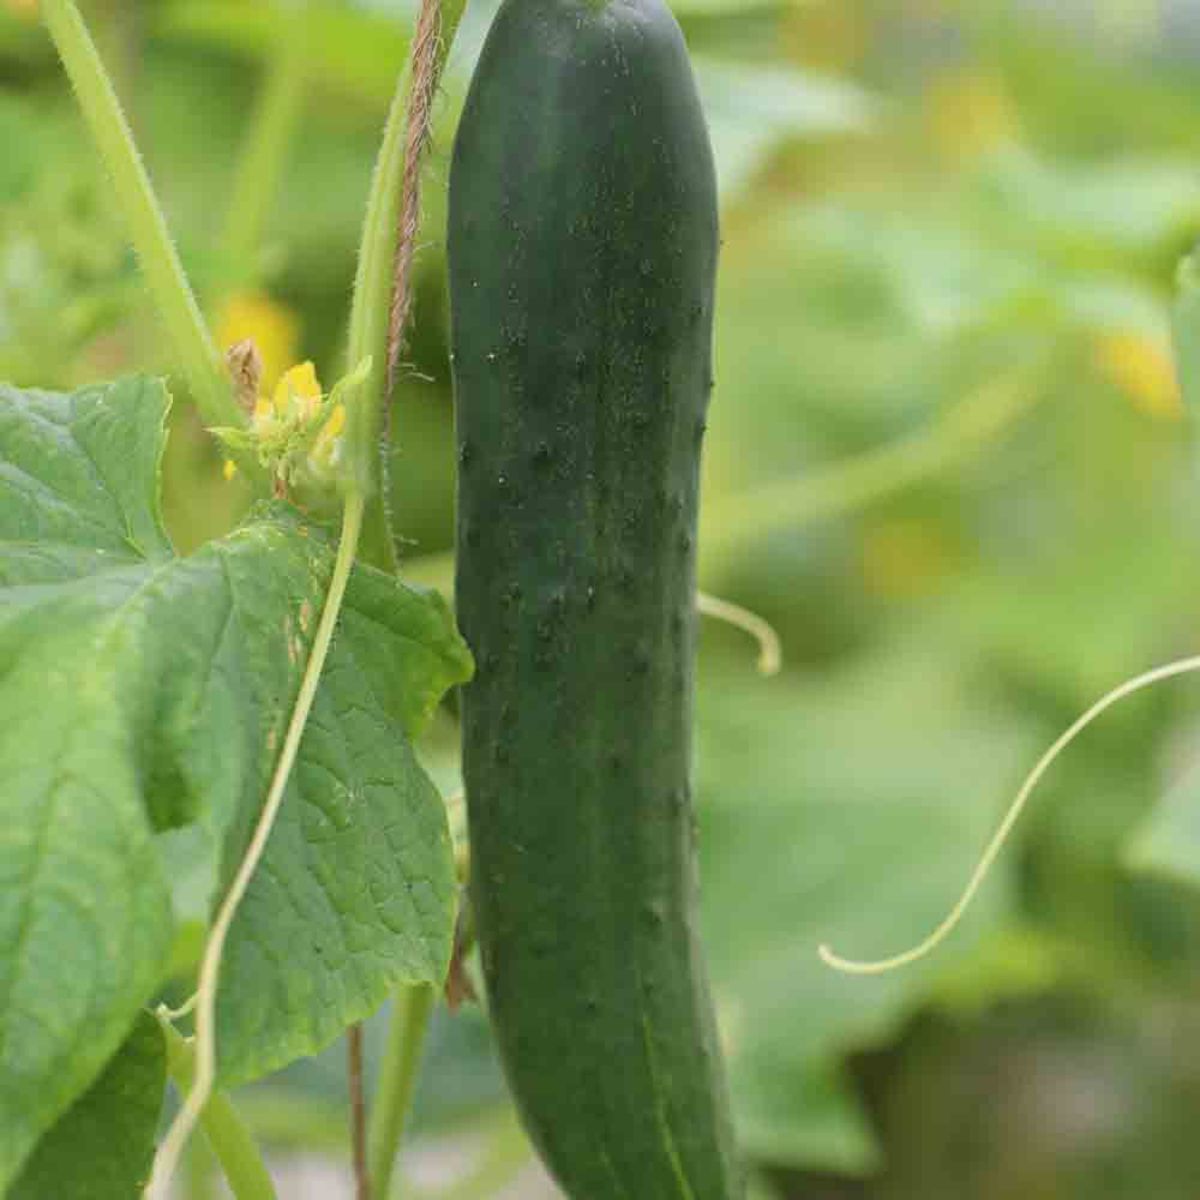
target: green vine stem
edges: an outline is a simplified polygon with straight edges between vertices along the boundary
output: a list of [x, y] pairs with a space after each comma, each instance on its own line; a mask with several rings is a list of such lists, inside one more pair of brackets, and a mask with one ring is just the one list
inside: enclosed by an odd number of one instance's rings
[[[166, 326], [180, 368], [206, 425], [242, 427], [247, 419], [236, 402], [221, 361], [188, 282], [123, 111], [86, 26], [73, 0], [42, 0], [43, 17], [77, 97], [81, 111], [107, 167], [154, 303]], [[256, 476], [261, 473], [248, 455], [247, 468]]]
[[351, 444], [365, 451], [352, 466], [368, 499], [364, 520], [363, 559], [393, 573], [398, 564], [387, 506], [387, 415], [400, 329], [411, 304], [411, 267], [419, 206], [420, 165], [429, 141], [432, 105], [446, 57], [464, 8], [464, 0], [424, 0], [419, 15], [408, 66], [399, 81], [390, 107], [372, 181], [362, 236], [350, 323], [348, 361], [352, 365], [371, 359], [372, 367], [350, 419], [360, 427], [351, 433]]
[[393, 1170], [415, 1088], [421, 1056], [436, 998], [435, 989], [429, 985], [417, 985], [403, 990], [395, 997], [387, 1045], [371, 1112], [368, 1159], [368, 1173], [375, 1195], [381, 1200], [390, 1196]]
[[371, 372], [360, 388], [360, 401], [352, 420], [355, 444], [362, 447], [352, 468], [368, 487], [370, 497], [364, 519], [363, 558], [380, 568], [394, 574], [398, 564], [383, 495], [382, 469], [379, 464], [386, 369], [387, 322], [392, 283], [391, 270], [395, 241], [394, 211], [398, 204], [403, 149], [404, 101], [407, 91], [405, 74], [396, 88], [375, 167], [362, 236], [350, 322], [348, 362], [353, 365], [371, 358]]
[[312, 24], [300, 3], [281, 9], [271, 65], [244, 140], [230, 192], [228, 214], [222, 240], [221, 261], [223, 291], [255, 283], [270, 207], [278, 191], [303, 106]]
[[194, 1139], [191, 1143], [183, 1165], [182, 1188], [182, 1200], [218, 1200], [218, 1178], [217, 1165], [209, 1143], [206, 1139]]
[[210, 929], [201, 963], [194, 1005], [196, 1034], [194, 1081], [158, 1152], [150, 1194], [163, 1194], [193, 1130], [214, 1090], [217, 1058], [215, 1010], [225, 939], [263, 854], [282, 802], [331, 644], [358, 545], [364, 505], [360, 495], [352, 492], [346, 502], [338, 551], [322, 613], [268, 793], [249, 844]]
[[[236, 1200], [276, 1200], [276, 1192], [257, 1145], [228, 1096], [221, 1090], [211, 1095], [199, 1116], [199, 1123], [211, 1148], [220, 1163], [222, 1170]], [[195, 1071], [195, 1057], [192, 1045], [182, 1037], [169, 1021], [160, 1015], [160, 1022], [166, 1044], [168, 1073], [182, 1096], [192, 1091]]]

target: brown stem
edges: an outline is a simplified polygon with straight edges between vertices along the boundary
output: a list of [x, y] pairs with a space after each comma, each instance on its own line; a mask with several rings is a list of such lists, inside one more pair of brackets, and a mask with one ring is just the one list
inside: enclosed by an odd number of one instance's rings
[[356, 1189], [356, 1200], [371, 1200], [371, 1184], [368, 1167], [367, 1150], [367, 1130], [363, 1064], [363, 1040], [361, 1023], [356, 1023], [347, 1030], [348, 1072], [350, 1100], [353, 1166]]
[[[412, 300], [411, 272], [420, 217], [421, 164], [431, 136], [431, 113], [444, 59], [438, 52], [441, 32], [440, 0], [422, 0], [411, 51], [412, 70], [400, 205], [398, 214], [397, 237], [388, 337], [387, 394], [390, 399], [394, 390], [397, 368]], [[390, 419], [390, 406], [385, 411], [385, 430]]]

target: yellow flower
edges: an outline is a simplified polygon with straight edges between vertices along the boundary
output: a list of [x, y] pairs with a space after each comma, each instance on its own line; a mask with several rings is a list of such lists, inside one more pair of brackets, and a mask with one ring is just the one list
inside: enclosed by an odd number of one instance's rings
[[1101, 373], [1125, 394], [1140, 411], [1156, 417], [1179, 419], [1183, 414], [1183, 404], [1172, 358], [1167, 346], [1151, 335], [1135, 332], [1119, 332], [1103, 334], [1095, 346], [1095, 362]]
[[304, 422], [314, 414], [322, 399], [322, 391], [312, 361], [305, 361], [289, 369], [279, 380], [275, 388], [273, 399], [273, 408], [276, 415], [282, 418], [292, 418]]
[[4, 7], [19, 19], [33, 21], [37, 19], [39, 14], [39, 5], [38, 0], [3, 0]]
[[931, 522], [916, 518], [893, 517], [880, 519], [865, 530], [862, 545], [862, 569], [864, 586], [868, 593], [889, 600], [910, 599], [931, 593], [953, 568], [953, 552], [941, 531]]
[[346, 412], [344, 403], [338, 403], [333, 409], [328, 420], [317, 437], [310, 455], [310, 460], [319, 472], [326, 472], [338, 464], [341, 441], [341, 435], [346, 425]]
[[[220, 428], [213, 430], [229, 449], [252, 453], [275, 479], [277, 495], [286, 495], [292, 488], [326, 490], [341, 483], [343, 437], [347, 422], [346, 398], [355, 394], [369, 374], [371, 360], [367, 359], [337, 383], [329, 395], [324, 394], [313, 364], [309, 360], [293, 366], [281, 376], [270, 399], [262, 395], [254, 402], [248, 428]], [[231, 459], [225, 463], [225, 478], [231, 480], [238, 469]]]
[[808, 3], [788, 6], [781, 15], [781, 32], [783, 48], [806, 66], [832, 72], [844, 72], [862, 60], [869, 47], [872, 29], [864, 13], [857, 6], [837, 3]]
[[998, 77], [976, 70], [968, 70], [943, 76], [930, 82], [925, 95], [926, 118], [935, 141], [944, 154], [957, 159], [972, 158], [1018, 140], [1020, 132], [1018, 114], [1002, 81]]

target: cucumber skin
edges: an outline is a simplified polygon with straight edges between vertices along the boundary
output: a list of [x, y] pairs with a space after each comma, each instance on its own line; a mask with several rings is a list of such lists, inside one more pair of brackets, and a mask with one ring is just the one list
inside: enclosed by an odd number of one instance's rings
[[505, 0], [489, 33], [460, 124], [450, 174], [449, 263], [459, 468], [457, 599], [460, 624], [476, 656], [477, 675], [462, 693], [464, 775], [469, 809], [473, 900], [492, 1020], [506, 1073], [527, 1129], [552, 1172], [573, 1200], [730, 1200], [743, 1194], [697, 923], [695, 846], [690, 780], [699, 455], [711, 385], [712, 320], [718, 239], [716, 187], [710, 147], [682, 34], [662, 0]]

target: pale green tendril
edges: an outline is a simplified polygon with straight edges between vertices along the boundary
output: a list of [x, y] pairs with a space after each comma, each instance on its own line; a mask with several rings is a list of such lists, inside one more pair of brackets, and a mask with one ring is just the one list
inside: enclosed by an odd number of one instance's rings
[[782, 642], [773, 626], [761, 616], [737, 604], [703, 592], [696, 592], [696, 609], [701, 615], [727, 623], [747, 633], [757, 641], [759, 649], [757, 668], [760, 674], [768, 677], [778, 674], [782, 667]]
[[280, 809], [331, 643], [357, 548], [363, 513], [362, 497], [352, 493], [345, 505], [340, 543], [326, 600], [268, 793], [250, 841], [235, 876], [217, 912], [205, 946], [195, 1000], [195, 1079], [159, 1150], [151, 1186], [151, 1194], [166, 1194], [166, 1188], [193, 1130], [214, 1091], [217, 1062], [216, 1027], [216, 999], [225, 942], [241, 902], [261, 860]]
[[853, 960], [842, 957], [825, 944], [818, 946], [818, 955], [830, 967], [844, 973], [863, 975], [883, 974], [911, 964], [923, 958], [940, 945], [956, 928], [985, 879], [1022, 812], [1032, 792], [1052, 763], [1083, 730], [1108, 709], [1127, 696], [1167, 679], [1200, 670], [1200, 655], [1178, 660], [1148, 671], [1124, 682], [1106, 694], [1082, 714], [1046, 751], [1026, 778], [1002, 821], [986, 847], [960, 897], [943, 921], [923, 940], [908, 950], [890, 957], [877, 960]]

